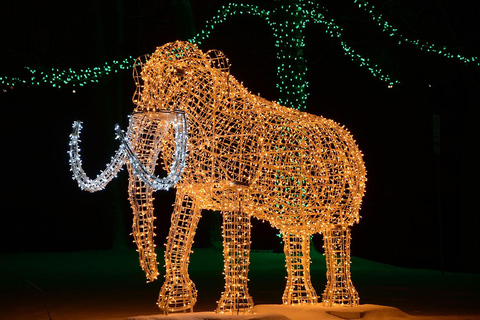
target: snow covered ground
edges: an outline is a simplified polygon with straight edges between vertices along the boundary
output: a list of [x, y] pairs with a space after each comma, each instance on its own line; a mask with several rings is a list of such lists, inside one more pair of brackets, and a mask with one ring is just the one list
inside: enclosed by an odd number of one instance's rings
[[[0, 254], [0, 319], [38, 319], [69, 320], [84, 319], [95, 320], [146, 319], [153, 320], [160, 313], [155, 303], [163, 279], [147, 284], [139, 265], [135, 250], [120, 251], [94, 251], [63, 253], [22, 253]], [[360, 296], [361, 307], [353, 308], [328, 309], [320, 306], [280, 306], [285, 281], [284, 254], [254, 252], [251, 257], [250, 280], [250, 292], [255, 302], [255, 315], [239, 316], [237, 320], [244, 319], [293, 320], [354, 319], [359, 317], [363, 319], [480, 319], [480, 275], [448, 273], [442, 276], [439, 271], [400, 268], [353, 257], [352, 265], [352, 278]], [[193, 314], [171, 314], [168, 319], [227, 319], [232, 317], [212, 314], [216, 303], [223, 289], [222, 269], [223, 265], [222, 253], [211, 249], [196, 249], [191, 259], [190, 273], [199, 290], [198, 301]], [[312, 281], [318, 294], [322, 293], [325, 282], [325, 261], [321, 254], [314, 252], [312, 259]]]
[[296, 306], [274, 305], [259, 305], [254, 307], [254, 314], [239, 315], [221, 315], [210, 312], [206, 312], [182, 314], [161, 315], [139, 316], [129, 318], [126, 320], [225, 320], [229, 319], [242, 320], [329, 320], [352, 319], [379, 320], [379, 319], [398, 320], [433, 320], [438, 319], [442, 320], [465, 319], [480, 319], [480, 316], [471, 315], [467, 317], [457, 316], [411, 316], [393, 307], [373, 305], [362, 305], [354, 307], [324, 307], [320, 305], [312, 306]]

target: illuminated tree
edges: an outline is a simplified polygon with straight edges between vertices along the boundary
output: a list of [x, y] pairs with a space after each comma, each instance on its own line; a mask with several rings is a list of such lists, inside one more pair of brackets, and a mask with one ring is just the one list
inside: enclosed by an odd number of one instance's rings
[[[277, 74], [278, 78], [277, 87], [280, 93], [279, 103], [299, 109], [305, 109], [308, 95], [308, 83], [306, 79], [307, 66], [304, 56], [304, 49], [306, 45], [304, 32], [308, 24], [318, 24], [324, 27], [326, 33], [337, 41], [346, 56], [368, 70], [372, 75], [384, 82], [390, 87], [401, 82], [386, 72], [383, 68], [361, 53], [344, 39], [344, 29], [333, 19], [327, 17], [328, 10], [322, 6], [322, 2], [311, 0], [277, 0], [272, 3], [259, 5], [230, 3], [222, 7], [214, 17], [206, 22], [205, 27], [196, 35], [189, 40], [195, 43], [200, 44], [210, 37], [215, 27], [225, 22], [233, 16], [242, 15], [248, 15], [264, 19], [274, 35], [277, 52]], [[60, 87], [66, 84], [76, 84], [81, 86], [91, 82], [97, 82], [99, 78], [130, 66], [134, 59], [130, 57], [120, 61], [114, 61], [104, 66], [79, 70], [68, 69], [64, 70], [53, 69], [47, 72], [30, 68], [31, 77], [24, 78], [10, 77], [0, 77], [0, 81], [7, 86], [13, 86], [17, 84], [24, 84], [37, 85], [41, 83], [49, 83], [56, 87]], [[447, 59], [457, 60], [466, 64], [478, 66], [479, 62], [477, 57], [470, 57], [452, 52], [443, 46], [405, 36], [379, 13], [377, 9], [366, 0], [352, 0], [354, 5], [367, 14], [379, 32], [385, 34], [400, 45], [408, 44], [420, 50], [442, 56]], [[186, 12], [190, 14], [189, 10], [180, 11], [188, 6], [187, 1], [174, 1], [175, 12]], [[181, 35], [187, 35], [192, 33], [193, 27], [189, 23], [190, 27], [182, 28]]]

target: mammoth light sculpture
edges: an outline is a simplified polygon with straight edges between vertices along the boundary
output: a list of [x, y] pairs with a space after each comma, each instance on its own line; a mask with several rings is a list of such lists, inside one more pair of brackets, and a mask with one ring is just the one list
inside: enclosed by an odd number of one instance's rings
[[[165, 279], [157, 304], [165, 313], [191, 309], [196, 302], [197, 292], [188, 274], [189, 257], [197, 225], [203, 209], [222, 211], [223, 223], [225, 289], [218, 303], [217, 312], [249, 312], [254, 305], [247, 288], [249, 267], [251, 216], [270, 222], [283, 236], [287, 270], [287, 283], [282, 299], [284, 304], [313, 304], [319, 300], [310, 280], [310, 237], [316, 233], [323, 233], [327, 268], [327, 283], [322, 297], [324, 305], [357, 305], [359, 299], [350, 277], [350, 226], [359, 221], [359, 211], [365, 188], [366, 172], [361, 153], [351, 135], [345, 128], [330, 120], [281, 106], [252, 94], [230, 74], [228, 60], [220, 51], [213, 50], [205, 53], [189, 42], [176, 41], [158, 48], [151, 56], [140, 58], [135, 62], [134, 75], [137, 89], [133, 99], [136, 106], [126, 133], [118, 131], [122, 144], [109, 167], [94, 180], [89, 180], [81, 169], [78, 141], [79, 123], [75, 123], [71, 141], [71, 163], [75, 178], [84, 189], [95, 191], [106, 185], [125, 161], [130, 174], [129, 195], [134, 214], [133, 233], [140, 252], [140, 263], [149, 280], [154, 280], [158, 274], [153, 235], [153, 220], [152, 191], [175, 186], [177, 193], [165, 253]], [[169, 177], [161, 179], [152, 175], [161, 150], [163, 163]]]

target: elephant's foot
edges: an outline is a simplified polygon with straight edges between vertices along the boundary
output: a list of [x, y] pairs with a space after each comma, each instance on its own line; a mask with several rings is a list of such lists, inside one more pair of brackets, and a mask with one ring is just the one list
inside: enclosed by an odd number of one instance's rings
[[230, 292], [224, 292], [218, 303], [216, 311], [218, 313], [240, 314], [252, 313], [253, 305], [253, 300], [251, 296], [247, 292], [237, 291]]
[[179, 277], [170, 277], [170, 279], [166, 279], [160, 291], [160, 292], [157, 304], [160, 309], [166, 314], [172, 312], [176, 312], [188, 310], [193, 311], [193, 307], [197, 300], [197, 291], [193, 282], [189, 278]]
[[283, 295], [282, 300], [284, 304], [314, 304], [318, 302], [318, 297], [315, 291], [311, 285], [298, 284], [286, 288]]
[[359, 304], [359, 296], [353, 285], [344, 287], [338, 286], [336, 287], [327, 285], [327, 286], [323, 294], [323, 299], [322, 301], [324, 306], [333, 306], [340, 305], [351, 306], [355, 306]]

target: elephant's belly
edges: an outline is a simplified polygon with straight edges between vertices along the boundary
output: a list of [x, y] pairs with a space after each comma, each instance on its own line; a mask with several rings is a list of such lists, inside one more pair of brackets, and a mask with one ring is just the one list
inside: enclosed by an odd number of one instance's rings
[[308, 234], [313, 234], [329, 228], [335, 225], [351, 225], [358, 221], [358, 212], [352, 212], [351, 207], [332, 203], [330, 204], [326, 203], [319, 205], [313, 202], [301, 201], [292, 198], [291, 195], [271, 201], [267, 198], [260, 195], [252, 195], [251, 204], [248, 208], [252, 213], [252, 215], [260, 219], [268, 221], [275, 227], [285, 232], [304, 231]]
[[270, 130], [263, 140], [272, 142], [264, 146], [263, 166], [251, 194], [252, 209], [257, 217], [271, 222], [275, 227], [285, 230], [293, 229], [317, 232], [332, 225], [350, 225], [357, 222], [359, 209], [365, 186], [365, 170], [361, 153], [350, 134], [343, 128], [331, 120], [313, 116], [285, 119], [281, 127], [272, 121]]

